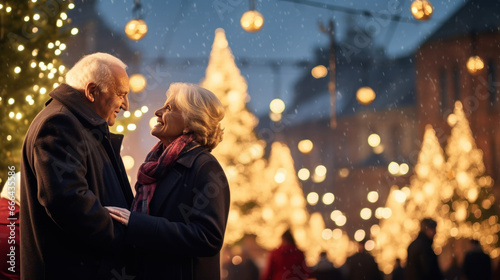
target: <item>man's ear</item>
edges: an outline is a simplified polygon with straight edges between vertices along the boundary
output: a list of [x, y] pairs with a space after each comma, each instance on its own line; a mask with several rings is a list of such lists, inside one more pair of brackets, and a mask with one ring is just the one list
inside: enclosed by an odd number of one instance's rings
[[85, 96], [90, 102], [94, 102], [95, 100], [95, 98], [98, 92], [98, 85], [93, 82], [91, 82], [87, 84], [85, 90]]

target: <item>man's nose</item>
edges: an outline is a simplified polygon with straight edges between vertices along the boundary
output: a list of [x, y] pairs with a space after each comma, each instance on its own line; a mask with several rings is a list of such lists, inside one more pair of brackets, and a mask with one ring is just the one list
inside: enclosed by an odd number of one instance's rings
[[122, 106], [121, 106], [123, 110], [127, 111], [129, 108], [129, 102], [128, 97], [129, 96], [125, 95], [124, 100]]

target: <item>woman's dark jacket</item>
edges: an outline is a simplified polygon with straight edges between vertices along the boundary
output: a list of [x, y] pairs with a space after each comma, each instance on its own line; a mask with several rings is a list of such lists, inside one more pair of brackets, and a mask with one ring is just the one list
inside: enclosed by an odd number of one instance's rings
[[34, 280], [41, 279], [112, 279], [117, 274], [122, 275], [125, 259], [122, 252], [125, 242], [125, 227], [112, 219], [108, 212], [103, 206], [129, 207], [133, 197], [119, 153], [123, 136], [109, 133], [107, 122], [87, 105], [83, 96], [76, 90], [65, 84], [63, 84], [50, 93], [51, 99], [33, 121], [27, 133], [23, 147], [21, 167], [21, 201], [20, 212], [21, 258], [20, 262], [22, 279]]
[[217, 160], [203, 147], [198, 147], [180, 156], [166, 174], [159, 180], [154, 194], [149, 206], [149, 215], [137, 212], [132, 212], [128, 223], [127, 239], [136, 250], [135, 254], [138, 261], [138, 279], [149, 279], [153, 280], [166, 279], [201, 279], [205, 280], [220, 279], [220, 252], [223, 242], [230, 202], [230, 193], [228, 183], [225, 175]]

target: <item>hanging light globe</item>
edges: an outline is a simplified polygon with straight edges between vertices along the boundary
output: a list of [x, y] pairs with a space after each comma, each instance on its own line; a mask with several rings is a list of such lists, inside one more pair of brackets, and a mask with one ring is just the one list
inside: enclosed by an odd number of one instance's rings
[[240, 20], [241, 25], [242, 27], [245, 31], [253, 33], [258, 31], [263, 27], [264, 21], [262, 14], [255, 10], [249, 10], [243, 14]]
[[415, 0], [411, 5], [411, 11], [414, 17], [418, 20], [424, 21], [429, 19], [433, 13], [433, 7], [429, 1], [425, 0]]
[[484, 67], [484, 63], [482, 59], [478, 56], [471, 56], [468, 60], [466, 64], [468, 70], [470, 74], [475, 75], [477, 75]]
[[125, 27], [125, 32], [127, 36], [129, 39], [137, 41], [141, 39], [147, 34], [148, 30], [147, 24], [146, 24], [144, 20], [140, 19], [133, 19], [127, 23]]
[[356, 94], [356, 97], [359, 103], [363, 105], [368, 105], [375, 99], [376, 95], [372, 88], [368, 87], [362, 87], [360, 88], [359, 88]]
[[146, 78], [141, 74], [134, 74], [130, 76], [129, 83], [130, 88], [133, 92], [137, 93], [141, 92], [146, 88], [147, 82]]

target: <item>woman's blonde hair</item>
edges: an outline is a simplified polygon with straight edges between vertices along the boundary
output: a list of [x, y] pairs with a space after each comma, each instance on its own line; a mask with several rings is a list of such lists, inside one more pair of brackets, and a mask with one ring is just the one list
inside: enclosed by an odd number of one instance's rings
[[214, 93], [197, 85], [188, 83], [172, 83], [167, 91], [167, 103], [174, 103], [177, 109], [181, 110], [186, 128], [195, 136], [195, 141], [211, 150], [215, 148], [222, 140], [223, 130], [220, 123], [224, 116], [224, 107]]

